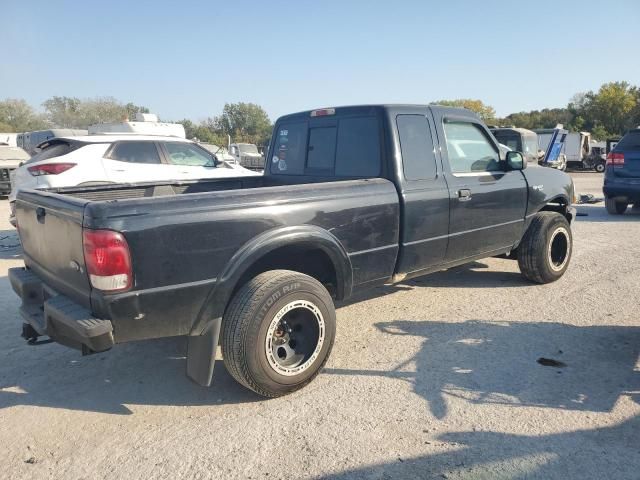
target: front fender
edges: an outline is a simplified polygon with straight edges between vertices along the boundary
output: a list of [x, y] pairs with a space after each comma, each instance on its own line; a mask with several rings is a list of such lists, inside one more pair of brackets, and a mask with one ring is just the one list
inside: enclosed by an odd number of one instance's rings
[[528, 194], [527, 217], [530, 217], [538, 212], [550, 203], [561, 203], [566, 206], [570, 206], [572, 204], [574, 192], [573, 179], [567, 174], [555, 169], [543, 167], [533, 167], [524, 171], [528, 187]]
[[208, 322], [221, 318], [228, 303], [239, 281], [245, 272], [260, 259], [275, 249], [291, 245], [307, 245], [320, 249], [326, 253], [332, 261], [336, 274], [338, 298], [346, 298], [352, 293], [353, 275], [351, 263], [346, 251], [338, 239], [329, 232], [319, 227], [310, 225], [277, 228], [265, 232], [249, 241], [234, 254], [223, 270], [217, 281], [215, 286], [208, 295], [191, 331], [191, 335], [200, 335], [207, 327]]

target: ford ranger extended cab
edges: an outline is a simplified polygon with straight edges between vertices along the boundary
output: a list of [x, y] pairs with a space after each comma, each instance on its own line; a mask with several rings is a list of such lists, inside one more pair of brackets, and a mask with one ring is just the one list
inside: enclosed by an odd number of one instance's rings
[[216, 347], [220, 342], [225, 365], [237, 382], [268, 398], [295, 391], [310, 382], [328, 359], [335, 337], [334, 300], [344, 300], [368, 288], [400, 281], [498, 254], [517, 260], [523, 276], [536, 283], [557, 281], [567, 269], [572, 252], [573, 186], [571, 178], [559, 170], [527, 167], [520, 152], [508, 152], [501, 159], [497, 142], [483, 123], [468, 110], [418, 105], [376, 105], [320, 109], [284, 116], [276, 122], [267, 157], [264, 176], [65, 188], [46, 191], [24, 190], [17, 195], [16, 215], [26, 266], [9, 270], [12, 287], [22, 299], [23, 336], [33, 343], [42, 335], [88, 354], [107, 350], [117, 343], [169, 336], [188, 336], [187, 375], [203, 386], [211, 384]]

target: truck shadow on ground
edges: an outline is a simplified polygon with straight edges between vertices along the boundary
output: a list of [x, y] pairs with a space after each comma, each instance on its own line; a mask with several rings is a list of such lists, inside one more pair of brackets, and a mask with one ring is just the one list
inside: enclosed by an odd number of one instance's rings
[[640, 371], [634, 369], [640, 352], [640, 327], [610, 325], [581, 327], [552, 322], [495, 322], [470, 320], [461, 323], [441, 321], [415, 321], [408, 320], [376, 324], [379, 330], [388, 336], [417, 336], [425, 339], [418, 353], [392, 370], [375, 370], [325, 369], [325, 373], [352, 376], [379, 376], [410, 382], [415, 393], [424, 398], [432, 415], [440, 420], [448, 416], [447, 397], [463, 399], [473, 404], [497, 404], [518, 407], [530, 406], [583, 411], [609, 412], [621, 397], [640, 394]]
[[612, 215], [607, 212], [603, 203], [597, 203], [599, 204], [587, 205], [577, 205], [576, 210], [577, 214], [576, 221], [583, 222], [602, 222], [606, 223], [617, 222], [636, 222], [640, 221], [640, 208], [629, 206], [626, 212], [621, 215]]
[[23, 361], [10, 370], [0, 369], [0, 409], [16, 405], [27, 405], [127, 415], [134, 412], [128, 406], [143, 405], [165, 405], [182, 406], [244, 403], [265, 400], [235, 382], [225, 369], [222, 361], [216, 361], [213, 384], [210, 388], [199, 386], [185, 376], [186, 360], [186, 338], [177, 337], [115, 346], [111, 351], [83, 357], [80, 352], [55, 344], [34, 346], [20, 345], [11, 349], [23, 356]]
[[381, 479], [440, 479], [444, 478], [485, 479], [566, 479], [570, 478], [591, 479], [609, 478], [624, 479], [636, 479], [638, 466], [637, 455], [637, 446], [640, 441], [640, 416], [634, 416], [614, 426], [544, 435], [518, 435], [485, 431], [450, 433], [437, 437], [442, 446], [450, 447], [446, 452], [412, 458], [403, 458], [398, 461], [367, 466], [321, 477], [326, 480]]
[[8, 230], [0, 230], [0, 259], [18, 259], [22, 258], [22, 250], [17, 230], [13, 229]]
[[[326, 369], [324, 373], [357, 377], [381, 377], [410, 383], [415, 393], [424, 398], [432, 416], [444, 420], [450, 415], [447, 398], [457, 398], [473, 404], [493, 404], [514, 408], [535, 407], [588, 412], [611, 412], [617, 402], [627, 398], [640, 404], [640, 371], [636, 367], [640, 350], [640, 328], [613, 325], [580, 327], [550, 322], [493, 322], [472, 320], [460, 323], [413, 320], [377, 323], [377, 328], [393, 342], [393, 336], [415, 336], [425, 339], [418, 353], [392, 370], [354, 370], [338, 368]], [[640, 416], [635, 416], [614, 426], [544, 435], [517, 435], [482, 430], [442, 434], [429, 443], [448, 448], [446, 452], [366, 466], [322, 477], [335, 480], [381, 478], [392, 479], [461, 478], [601, 478], [605, 471], [613, 478], [637, 478], [638, 461], [620, 461], [637, 457], [640, 440]], [[537, 359], [561, 362], [555, 366], [542, 366]]]

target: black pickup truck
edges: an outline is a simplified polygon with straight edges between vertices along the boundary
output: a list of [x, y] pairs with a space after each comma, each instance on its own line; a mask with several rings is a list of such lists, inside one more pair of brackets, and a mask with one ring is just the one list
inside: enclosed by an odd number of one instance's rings
[[419, 276], [486, 257], [502, 255], [517, 260], [524, 277], [541, 284], [559, 279], [567, 268], [572, 253], [573, 185], [569, 176], [556, 170], [535, 167], [527, 169], [520, 152], [508, 152], [502, 159], [496, 140], [483, 123], [468, 110], [416, 105], [375, 105], [321, 109], [284, 116], [275, 125], [263, 176], [200, 181], [77, 187], [45, 191], [21, 191], [17, 198], [17, 220], [24, 253], [25, 268], [10, 269], [11, 284], [22, 300], [23, 336], [33, 342], [43, 335], [88, 354], [108, 350], [116, 343], [170, 336], [188, 336], [187, 374], [202, 386], [211, 384], [216, 346], [220, 342], [226, 368], [240, 383], [264, 396], [276, 396], [297, 390], [312, 380], [329, 356], [335, 336], [334, 300], [345, 300], [362, 290]]

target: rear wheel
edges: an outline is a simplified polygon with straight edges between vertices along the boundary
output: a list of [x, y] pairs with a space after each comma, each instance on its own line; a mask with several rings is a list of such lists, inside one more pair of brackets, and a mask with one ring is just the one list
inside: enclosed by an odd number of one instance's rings
[[621, 215], [626, 211], [628, 204], [627, 202], [623, 202], [617, 201], [612, 198], [605, 198], [605, 206], [608, 213], [614, 215]]
[[288, 270], [275, 270], [260, 274], [243, 286], [233, 298], [224, 316], [222, 349], [225, 365], [230, 373], [238, 382], [262, 396], [275, 397], [290, 393], [303, 387], [315, 377], [328, 359], [335, 337], [335, 311], [332, 299], [323, 285], [310, 276]]
[[565, 272], [568, 267], [572, 252], [572, 235], [569, 223], [564, 216], [556, 212], [538, 212], [533, 218], [518, 248], [518, 263], [522, 274], [528, 279], [537, 283], [550, 283], [560, 278]]
[[605, 170], [605, 164], [601, 162], [600, 162], [596, 164], [595, 167], [596, 172], [601, 173], [603, 173]]

